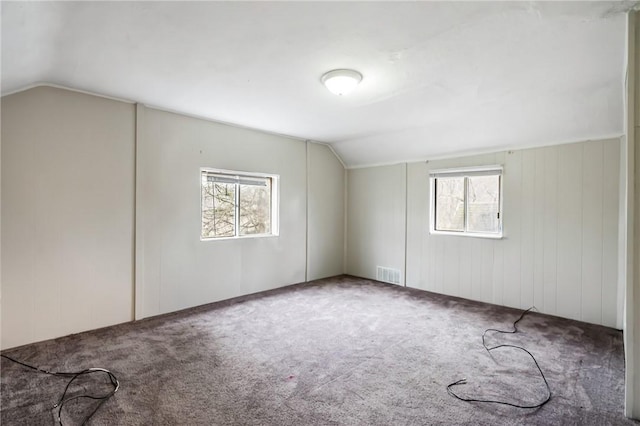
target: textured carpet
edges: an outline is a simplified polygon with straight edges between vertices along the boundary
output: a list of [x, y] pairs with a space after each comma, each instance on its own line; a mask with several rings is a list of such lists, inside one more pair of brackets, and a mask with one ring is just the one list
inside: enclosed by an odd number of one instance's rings
[[[411, 425], [450, 424], [497, 425], [580, 425], [639, 424], [623, 417], [623, 387], [624, 367], [622, 335], [618, 330], [537, 314], [525, 315], [517, 335], [489, 337], [488, 344], [508, 343], [522, 345], [535, 355], [552, 388], [553, 400], [538, 410], [525, 410], [492, 404], [464, 403], [447, 394], [446, 385], [465, 376], [470, 384], [457, 387], [455, 391], [466, 396], [504, 399], [516, 403], [531, 403], [544, 398], [545, 388], [530, 357], [512, 348], [494, 352], [494, 359], [482, 348], [481, 335], [485, 328], [509, 328], [521, 311], [349, 277], [337, 277], [231, 300], [155, 318], [83, 333], [10, 350], [3, 353], [49, 370], [79, 370], [90, 366], [111, 369], [121, 382], [121, 389], [101, 407], [89, 423], [96, 425]], [[3, 425], [54, 425], [54, 405], [68, 380], [36, 373], [1, 359], [1, 420]], [[97, 402], [80, 400], [64, 408], [63, 424], [76, 424]], [[87, 378], [71, 389], [71, 393], [108, 390], [107, 378]]]

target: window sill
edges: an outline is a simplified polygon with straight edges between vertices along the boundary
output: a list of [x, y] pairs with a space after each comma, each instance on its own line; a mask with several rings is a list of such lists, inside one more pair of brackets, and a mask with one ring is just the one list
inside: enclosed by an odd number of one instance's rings
[[466, 232], [444, 231], [439, 231], [431, 230], [430, 233], [432, 235], [455, 236], [460, 237], [467, 237], [488, 239], [492, 239], [497, 240], [505, 238], [502, 233], [495, 233], [497, 234], [489, 233], [478, 233]]
[[218, 241], [239, 240], [256, 239], [269, 238], [278, 237], [280, 234], [261, 234], [257, 235], [247, 235], [243, 236], [223, 237], [212, 237], [206, 238], [200, 237], [200, 242]]

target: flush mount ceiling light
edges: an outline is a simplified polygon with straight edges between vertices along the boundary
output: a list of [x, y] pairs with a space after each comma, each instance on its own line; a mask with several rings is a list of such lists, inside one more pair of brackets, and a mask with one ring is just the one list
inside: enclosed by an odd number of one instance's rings
[[346, 69], [338, 69], [327, 72], [321, 78], [322, 83], [326, 86], [328, 90], [337, 95], [342, 96], [352, 91], [359, 84], [362, 79], [362, 74], [354, 70]]

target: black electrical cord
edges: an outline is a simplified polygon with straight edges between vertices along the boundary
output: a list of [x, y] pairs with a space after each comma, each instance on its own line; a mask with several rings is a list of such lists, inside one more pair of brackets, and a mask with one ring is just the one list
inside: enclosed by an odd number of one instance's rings
[[447, 392], [452, 396], [463, 401], [469, 402], [492, 403], [506, 405], [518, 408], [531, 409], [540, 408], [550, 401], [552, 395], [550, 387], [544, 374], [533, 354], [523, 347], [507, 344], [502, 344], [491, 347], [487, 346], [485, 339], [487, 332], [493, 332], [507, 334], [514, 334], [518, 332], [517, 324], [522, 320], [525, 315], [535, 308], [531, 307], [523, 312], [517, 320], [513, 324], [513, 330], [486, 329], [482, 336], [482, 342], [484, 347], [490, 355], [492, 350], [508, 347], [518, 349], [523, 351], [529, 355], [535, 364], [545, 384], [547, 392], [546, 398], [541, 402], [536, 404], [524, 405], [517, 404], [505, 401], [475, 398], [468, 398], [462, 397], [454, 393], [452, 389], [455, 386], [467, 384], [467, 379], [464, 378], [452, 383], [447, 386]]
[[[62, 394], [56, 404], [52, 407], [57, 409], [57, 418], [58, 424], [63, 425], [61, 417], [63, 407], [67, 402], [81, 398], [86, 398], [100, 401], [92, 412], [84, 418], [80, 424], [85, 425], [88, 421], [98, 410], [102, 405], [118, 391], [120, 384], [118, 380], [114, 374], [108, 370], [101, 368], [91, 368], [76, 372], [58, 372], [45, 370], [22, 362], [1, 353], [0, 356], [29, 369], [46, 374], [50, 375], [70, 378]], [[67, 397], [68, 390], [73, 382], [79, 377], [95, 373], [103, 373], [107, 375], [113, 387], [111, 391], [103, 395], [96, 396], [84, 394]]]

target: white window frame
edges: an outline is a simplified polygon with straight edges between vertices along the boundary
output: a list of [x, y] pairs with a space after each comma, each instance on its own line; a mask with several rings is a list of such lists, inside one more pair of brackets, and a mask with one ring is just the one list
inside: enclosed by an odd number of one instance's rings
[[[199, 175], [200, 205], [200, 215], [199, 219], [200, 229], [200, 241], [207, 241], [238, 240], [240, 239], [278, 237], [279, 235], [279, 182], [280, 176], [275, 174], [260, 173], [201, 167]], [[213, 237], [204, 237], [202, 234], [202, 208], [204, 201], [202, 193], [202, 173], [208, 173], [226, 175], [230, 177], [265, 178], [271, 180], [271, 224], [269, 233], [243, 235], [239, 235], [239, 194], [236, 190], [235, 215], [235, 236]]]
[[[496, 239], [503, 239], [503, 167], [500, 165], [492, 165], [490, 166], [468, 167], [462, 168], [442, 169], [429, 171], [430, 189], [430, 234], [437, 235], [447, 235]], [[468, 202], [468, 180], [465, 178], [464, 193], [464, 231], [445, 231], [436, 229], [436, 179], [440, 177], [465, 177], [486, 176], [488, 175], [499, 175], [499, 200], [498, 225], [499, 231], [494, 233], [486, 232], [476, 232], [467, 230]]]

